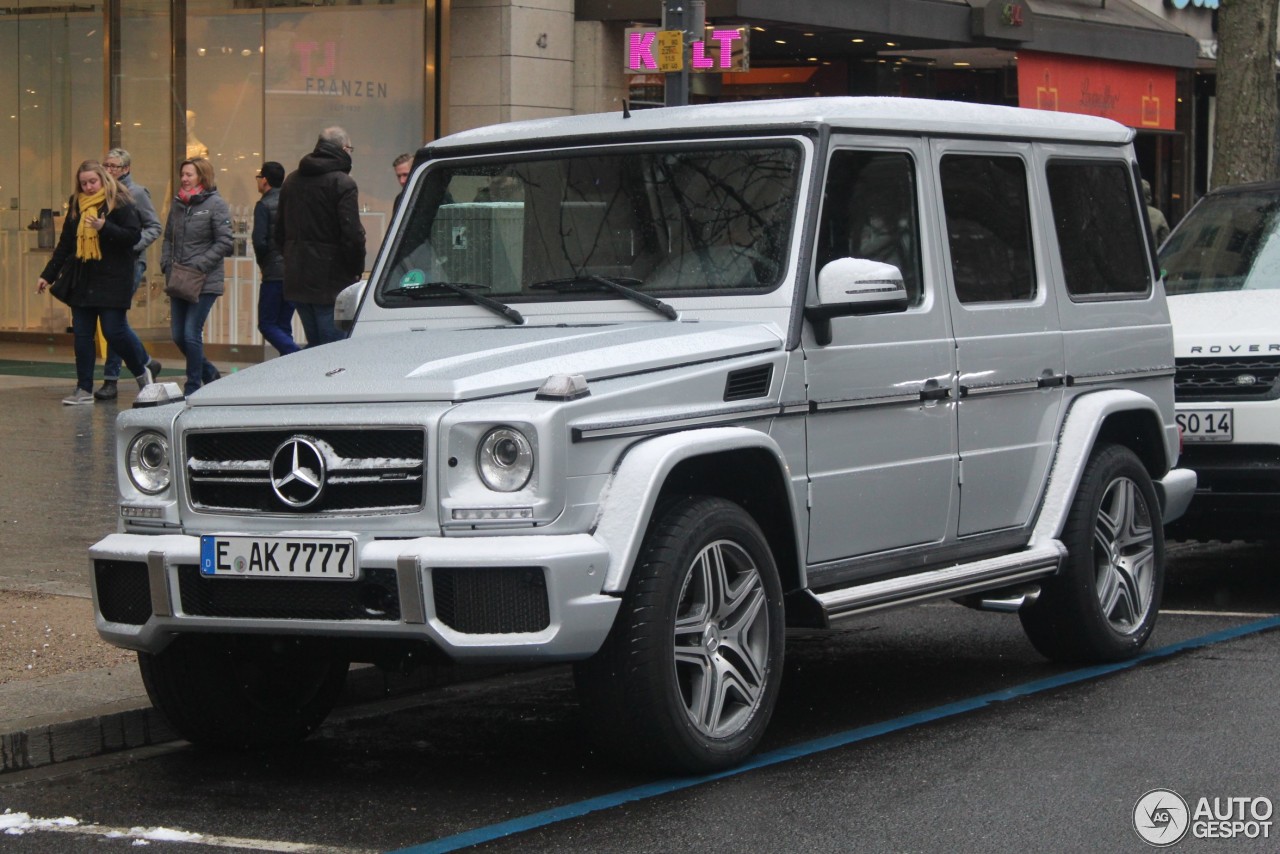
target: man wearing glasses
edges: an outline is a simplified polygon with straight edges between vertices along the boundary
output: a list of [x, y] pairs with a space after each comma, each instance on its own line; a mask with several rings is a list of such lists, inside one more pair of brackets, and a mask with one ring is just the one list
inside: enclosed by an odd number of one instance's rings
[[351, 176], [353, 144], [344, 128], [334, 126], [322, 131], [312, 152], [302, 158], [298, 168], [284, 180], [279, 199], [274, 238], [284, 258], [284, 298], [294, 305], [306, 334], [308, 348], [345, 338], [334, 324], [334, 305], [339, 292], [362, 277], [365, 259], [365, 231], [360, 221], [357, 185]]
[[[132, 293], [136, 294], [146, 270], [145, 250], [161, 235], [162, 227], [147, 189], [134, 181], [131, 176], [131, 157], [128, 151], [121, 148], [111, 148], [106, 155], [102, 164], [115, 179], [129, 190], [140, 218], [142, 227], [141, 239], [133, 248], [136, 260]], [[122, 358], [108, 345], [104, 369], [104, 383], [92, 394], [96, 400], [115, 400], [118, 396], [117, 384], [121, 372]], [[153, 377], [159, 376], [162, 365], [148, 355], [147, 365]], [[145, 349], [126, 319], [125, 332], [137, 341], [137, 347], [146, 355]]]

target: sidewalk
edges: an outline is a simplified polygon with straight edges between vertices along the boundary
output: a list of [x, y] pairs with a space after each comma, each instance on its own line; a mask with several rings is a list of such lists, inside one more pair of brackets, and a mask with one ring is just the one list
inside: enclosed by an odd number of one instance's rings
[[[0, 613], [0, 651], [9, 650], [0, 664], [0, 781], [5, 773], [171, 741], [176, 737], [148, 700], [133, 655], [104, 644], [94, 632], [87, 571], [87, 547], [115, 526], [114, 419], [131, 404], [134, 390], [124, 382], [119, 402], [63, 407], [59, 401], [74, 385], [74, 362], [69, 346], [0, 343]], [[341, 706], [354, 715], [362, 704], [502, 672], [495, 667], [423, 667], [409, 675], [385, 674], [371, 667], [353, 667]], [[162, 380], [181, 374], [179, 360], [157, 352], [166, 367]], [[112, 666], [77, 669], [79, 661], [113, 661]], [[224, 374], [253, 364], [218, 361]], [[24, 671], [33, 660], [51, 675], [31, 675]]]

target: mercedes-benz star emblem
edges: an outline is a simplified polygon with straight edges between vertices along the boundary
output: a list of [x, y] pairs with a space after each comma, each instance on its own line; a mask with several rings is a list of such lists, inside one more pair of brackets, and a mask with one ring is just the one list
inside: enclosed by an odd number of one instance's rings
[[272, 490], [282, 502], [293, 509], [303, 509], [315, 503], [325, 491], [326, 467], [324, 454], [314, 440], [301, 436], [294, 436], [280, 445], [272, 456], [270, 470]]

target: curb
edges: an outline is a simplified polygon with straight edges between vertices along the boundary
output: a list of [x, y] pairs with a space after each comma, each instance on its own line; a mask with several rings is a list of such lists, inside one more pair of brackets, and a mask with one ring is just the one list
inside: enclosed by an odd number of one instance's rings
[[[180, 741], [161, 713], [144, 699], [126, 700], [69, 714], [66, 719], [32, 724], [0, 735], [0, 784], [5, 774], [30, 770], [58, 763], [94, 757], [138, 748]], [[493, 665], [422, 665], [409, 674], [383, 672], [372, 666], [355, 666], [349, 672], [345, 691], [335, 711], [415, 694], [442, 687], [481, 680], [527, 669]]]

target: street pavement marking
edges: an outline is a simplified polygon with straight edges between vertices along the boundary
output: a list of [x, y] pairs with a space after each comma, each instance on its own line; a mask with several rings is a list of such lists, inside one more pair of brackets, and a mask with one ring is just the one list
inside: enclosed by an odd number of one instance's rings
[[1162, 615], [1184, 616], [1225, 617], [1255, 619], [1261, 619], [1275, 617], [1275, 613], [1255, 612], [1245, 612], [1202, 610], [1162, 609], [1158, 612]]
[[698, 786], [925, 724], [975, 711], [995, 703], [1018, 699], [1074, 684], [1092, 680], [1177, 654], [1280, 627], [1280, 615], [1196, 637], [1144, 652], [1129, 660], [1082, 668], [877, 723], [853, 729], [757, 755], [736, 768], [704, 776], [666, 779], [573, 803], [402, 849], [391, 854], [443, 854], [619, 806]]
[[371, 850], [280, 841], [209, 835], [163, 827], [142, 827], [120, 828], [94, 824], [81, 824], [78, 819], [67, 817], [52, 819], [31, 818], [27, 813], [6, 812], [0, 815], [0, 832], [8, 836], [21, 835], [30, 832], [56, 832], [100, 837], [104, 839], [131, 839], [142, 845], [155, 841], [188, 843], [207, 846], [259, 851], [282, 852], [289, 854], [373, 854]]

